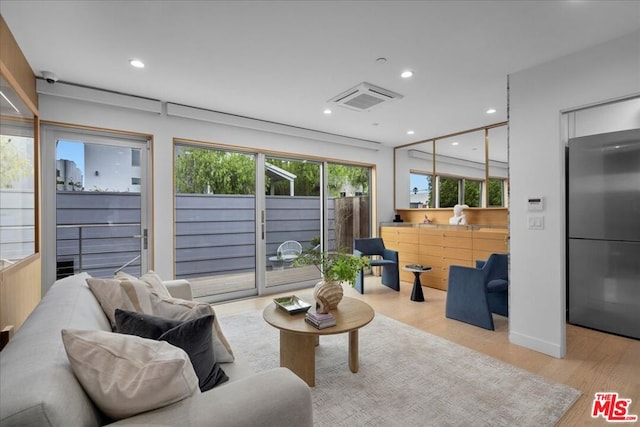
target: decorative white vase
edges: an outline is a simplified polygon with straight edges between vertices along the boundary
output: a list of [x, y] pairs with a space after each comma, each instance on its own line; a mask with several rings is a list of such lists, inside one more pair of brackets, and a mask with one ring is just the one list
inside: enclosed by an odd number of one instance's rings
[[328, 313], [330, 309], [335, 309], [343, 297], [343, 289], [340, 282], [322, 280], [315, 285], [313, 294], [314, 298], [318, 304], [317, 313]]

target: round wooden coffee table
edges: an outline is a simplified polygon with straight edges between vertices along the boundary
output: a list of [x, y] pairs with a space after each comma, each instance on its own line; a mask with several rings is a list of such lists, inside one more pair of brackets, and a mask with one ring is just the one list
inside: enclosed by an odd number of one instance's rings
[[[273, 302], [266, 307], [263, 312], [263, 317], [266, 322], [280, 330], [280, 366], [288, 368], [295, 373], [310, 386], [315, 386], [315, 348], [318, 344], [320, 335], [331, 335], [349, 332], [349, 365], [351, 372], [357, 373], [359, 368], [358, 347], [358, 329], [366, 325], [372, 321], [375, 315], [374, 310], [366, 303], [358, 299], [343, 297], [337, 308], [331, 311], [336, 320], [336, 325], [323, 329], [317, 329], [305, 322], [305, 313], [291, 315], [278, 308]], [[314, 303], [313, 297], [304, 295], [300, 298], [309, 303]]]

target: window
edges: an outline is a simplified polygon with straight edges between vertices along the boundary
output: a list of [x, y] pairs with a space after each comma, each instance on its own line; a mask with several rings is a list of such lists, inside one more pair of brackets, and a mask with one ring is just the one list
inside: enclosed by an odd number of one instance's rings
[[370, 217], [371, 213], [370, 204], [370, 192], [371, 168], [344, 164], [328, 163], [328, 181], [327, 186], [329, 195], [327, 199], [329, 222], [327, 250], [343, 250], [351, 251], [354, 239], [370, 237], [371, 231]]
[[452, 207], [460, 203], [460, 186], [461, 180], [457, 178], [447, 177], [438, 176], [438, 201], [439, 199], [438, 207], [443, 208]]
[[131, 180], [131, 184], [134, 185], [141, 185], [141, 180], [140, 178], [132, 177]]
[[372, 171], [370, 167], [326, 162], [318, 159], [278, 156], [273, 153], [243, 152], [231, 147], [185, 142], [174, 140], [175, 227], [175, 278], [187, 278], [192, 282], [194, 297], [213, 302], [264, 293], [269, 289], [287, 289], [313, 286], [321, 276], [316, 266], [298, 266], [278, 254], [281, 245], [293, 241], [299, 243], [302, 251], [321, 247], [327, 250], [344, 249], [351, 251], [354, 238], [371, 236], [370, 188]]
[[482, 181], [464, 179], [464, 192], [463, 203], [471, 207], [482, 207]]
[[432, 175], [423, 173], [411, 172], [410, 175], [410, 186], [409, 190], [410, 194], [410, 208], [430, 207], [430, 208], [434, 207], [432, 195]]
[[175, 223], [175, 278], [186, 278], [192, 282], [194, 297], [200, 298], [233, 293], [253, 292], [256, 288], [256, 154], [227, 151], [222, 149], [178, 143], [174, 147]]
[[136, 149], [132, 149], [131, 152], [131, 166], [134, 167], [140, 167], [141, 163], [141, 154], [140, 150]]
[[501, 179], [490, 179], [488, 187], [488, 203], [489, 207], [501, 207], [505, 206], [505, 199], [504, 194], [505, 180]]
[[3, 79], [0, 78], [2, 115], [0, 119], [0, 270], [32, 254], [37, 251], [36, 238], [36, 207], [35, 158], [34, 121], [32, 113]]

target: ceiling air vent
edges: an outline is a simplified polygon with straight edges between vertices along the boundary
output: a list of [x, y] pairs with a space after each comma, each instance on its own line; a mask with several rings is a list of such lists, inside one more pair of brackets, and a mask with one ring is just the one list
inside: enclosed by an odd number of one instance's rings
[[367, 111], [374, 107], [383, 103], [403, 98], [403, 96], [394, 92], [376, 86], [365, 82], [360, 84], [330, 99], [329, 102], [356, 111]]

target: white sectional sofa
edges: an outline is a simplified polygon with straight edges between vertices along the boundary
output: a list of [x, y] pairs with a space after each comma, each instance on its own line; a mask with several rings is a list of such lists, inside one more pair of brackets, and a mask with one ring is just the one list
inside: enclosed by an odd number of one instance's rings
[[[54, 284], [0, 355], [0, 426], [99, 426], [113, 423], [96, 406], [85, 392], [72, 371], [61, 337], [61, 329], [75, 329], [111, 331], [111, 326], [100, 305], [86, 284], [87, 273], [60, 279]], [[121, 420], [111, 425], [181, 426], [313, 426], [310, 388], [290, 370], [281, 368], [255, 373], [241, 359], [243, 355], [236, 355], [236, 362], [221, 364], [230, 381], [202, 393], [198, 393], [175, 403]], [[174, 282], [167, 287], [174, 296], [190, 296], [190, 291], [184, 282]]]

